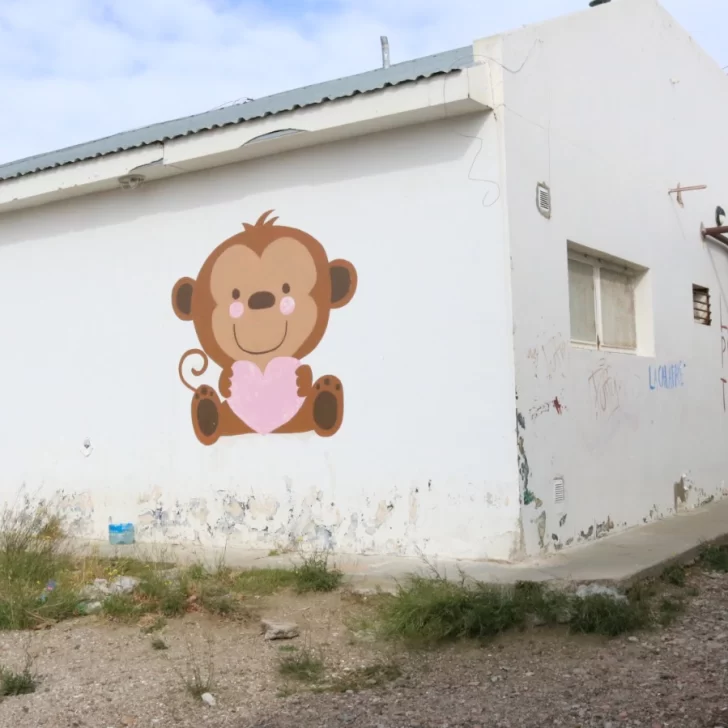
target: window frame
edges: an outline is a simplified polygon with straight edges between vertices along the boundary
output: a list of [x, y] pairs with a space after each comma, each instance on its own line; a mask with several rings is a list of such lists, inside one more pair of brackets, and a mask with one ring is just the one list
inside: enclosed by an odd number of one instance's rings
[[[572, 338], [571, 331], [571, 309], [569, 300], [570, 340], [572, 346], [585, 349], [633, 355], [637, 355], [639, 350], [639, 338], [637, 316], [636, 285], [639, 275], [638, 271], [626, 265], [568, 248], [567, 258], [567, 285], [569, 297], [571, 296], [571, 288], [569, 279], [568, 262], [572, 260], [579, 263], [590, 265], [593, 272], [595, 325], [596, 343]], [[601, 279], [601, 269], [605, 269], [630, 277], [632, 285], [632, 300], [634, 315], [634, 324], [635, 342], [634, 347], [607, 346], [603, 344], [602, 298]]]

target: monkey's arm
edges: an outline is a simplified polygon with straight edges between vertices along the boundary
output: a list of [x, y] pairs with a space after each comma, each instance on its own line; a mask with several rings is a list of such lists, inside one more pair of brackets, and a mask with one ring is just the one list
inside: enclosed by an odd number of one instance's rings
[[297, 378], [298, 396], [301, 397], [305, 397], [309, 395], [313, 388], [313, 375], [310, 366], [306, 365], [301, 365], [296, 371]]
[[232, 372], [227, 369], [223, 369], [220, 376], [219, 381], [219, 390], [222, 397], [228, 399], [231, 395], [231, 380]]

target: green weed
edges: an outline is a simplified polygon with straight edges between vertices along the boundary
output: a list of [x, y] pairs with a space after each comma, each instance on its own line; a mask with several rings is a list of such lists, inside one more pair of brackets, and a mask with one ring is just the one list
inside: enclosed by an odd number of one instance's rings
[[414, 641], [437, 642], [457, 639], [465, 637], [474, 638], [490, 637], [523, 623], [523, 612], [513, 598], [513, 592], [503, 588], [479, 583], [469, 586], [439, 578], [428, 578], [413, 575], [406, 585], [400, 587], [395, 597], [384, 605], [382, 627], [385, 635], [400, 637]]
[[72, 560], [64, 551], [64, 536], [61, 521], [44, 506], [33, 508], [27, 501], [17, 510], [6, 509], [0, 516], [0, 629], [27, 629], [53, 623], [73, 616], [77, 613], [78, 595], [71, 578]]
[[304, 556], [301, 564], [296, 566], [293, 570], [295, 589], [298, 593], [317, 592], [328, 592], [333, 591], [341, 585], [343, 578], [343, 573], [338, 569], [328, 567], [328, 553], [323, 553], [315, 553], [310, 556]]
[[700, 560], [703, 566], [713, 571], [728, 572], [728, 545], [722, 545], [720, 546], [709, 546], [700, 554]]
[[0, 697], [23, 695], [35, 692], [36, 686], [36, 679], [32, 669], [32, 658], [27, 654], [25, 666], [22, 671], [16, 672], [8, 668], [0, 667]]
[[304, 649], [300, 651], [286, 655], [279, 660], [278, 671], [282, 676], [304, 682], [315, 682], [320, 679], [324, 671], [324, 661], [310, 649]]
[[674, 564], [665, 568], [661, 575], [661, 579], [666, 582], [675, 586], [683, 587], [686, 582], [686, 572], [685, 567], [679, 564]]
[[521, 582], [511, 586], [500, 586], [481, 583], [453, 582], [439, 577], [433, 578], [414, 576], [400, 588], [395, 596], [382, 604], [380, 626], [383, 636], [403, 638], [409, 641], [440, 642], [465, 638], [490, 638], [513, 629], [522, 629], [532, 624], [568, 624], [572, 632], [613, 636], [648, 626], [652, 621], [651, 603], [655, 589], [650, 585], [641, 585], [630, 588], [627, 598], [619, 599], [599, 594], [580, 597], [530, 582]]
[[139, 603], [132, 594], [114, 594], [107, 597], [103, 602], [103, 613], [110, 618], [121, 621], [133, 621], [138, 619], [149, 611], [153, 611], [154, 607], [148, 603]]
[[597, 634], [612, 637], [648, 626], [650, 622], [650, 613], [641, 602], [629, 600], [618, 600], [606, 595], [594, 594], [581, 598], [574, 598], [571, 603], [571, 612], [569, 624], [571, 631], [576, 633]]
[[263, 568], [246, 570], [238, 573], [233, 577], [233, 588], [237, 591], [250, 595], [261, 596], [266, 596], [285, 588], [293, 586], [296, 582], [296, 577], [293, 571], [289, 569], [273, 568]]

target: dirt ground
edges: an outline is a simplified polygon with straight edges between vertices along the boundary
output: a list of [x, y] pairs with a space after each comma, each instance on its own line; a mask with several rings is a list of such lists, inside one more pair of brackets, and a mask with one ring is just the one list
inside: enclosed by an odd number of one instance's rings
[[[39, 684], [34, 694], [6, 698], [0, 705], [0, 725], [15, 728], [185, 728], [195, 726], [251, 728], [354, 726], [358, 728], [398, 728], [586, 726], [604, 728], [672, 726], [703, 727], [728, 726], [728, 574], [692, 572], [688, 583], [699, 590], [685, 613], [669, 627], [611, 640], [575, 637], [546, 627], [502, 638], [483, 646], [463, 644], [421, 652], [373, 642], [356, 618], [366, 606], [341, 593], [305, 596], [281, 595], [254, 600], [259, 616], [292, 620], [299, 624], [302, 636], [287, 642], [263, 640], [257, 620], [239, 623], [195, 614], [169, 621], [162, 631], [149, 636], [135, 626], [111, 623], [103, 617], [84, 617], [37, 632], [0, 632], [0, 663], [21, 670], [27, 651], [33, 656]], [[282, 678], [276, 669], [293, 645], [310, 648], [324, 660], [328, 677], [335, 679], [363, 666], [395, 661], [403, 674], [381, 687], [345, 693], [309, 692], [304, 684]], [[214, 665], [213, 707], [188, 694], [184, 679], [196, 663], [204, 677], [210, 664]], [[152, 650], [151, 639], [161, 635], [170, 649]]]

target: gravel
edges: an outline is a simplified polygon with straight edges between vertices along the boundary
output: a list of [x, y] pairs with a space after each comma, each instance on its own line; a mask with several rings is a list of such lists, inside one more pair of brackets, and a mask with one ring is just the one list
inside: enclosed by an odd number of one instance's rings
[[[151, 650], [151, 636], [142, 635], [138, 626], [112, 624], [97, 616], [63, 623], [42, 632], [0, 632], [0, 662], [21, 670], [26, 649], [34, 656], [39, 679], [37, 693], [5, 699], [0, 705], [0, 726], [19, 728], [173, 728], [208, 726], [215, 728], [322, 728], [351, 725], [357, 728], [467, 728], [564, 726], [610, 728], [728, 727], [728, 575], [693, 572], [687, 584], [700, 590], [685, 613], [670, 627], [609, 640], [570, 636], [563, 630], [537, 628], [480, 646], [466, 643], [418, 653], [352, 638], [344, 623], [351, 604], [343, 595], [279, 596], [259, 601], [269, 619], [297, 622], [301, 630], [300, 645], [320, 651], [329, 672], [340, 675], [377, 661], [397, 659], [403, 676], [383, 687], [359, 692], [311, 693], [285, 682], [276, 672], [282, 644], [262, 639], [259, 622], [233, 623], [197, 614], [171, 621], [161, 634], [171, 649], [162, 652]], [[216, 703], [214, 708], [191, 696], [184, 685], [195, 663], [203, 675], [212, 661], [216, 678], [209, 690]]]

